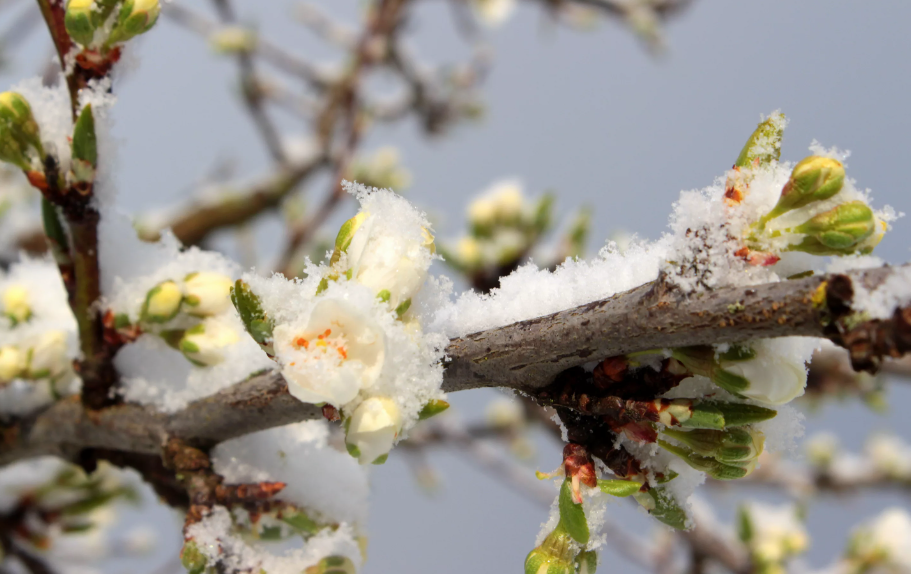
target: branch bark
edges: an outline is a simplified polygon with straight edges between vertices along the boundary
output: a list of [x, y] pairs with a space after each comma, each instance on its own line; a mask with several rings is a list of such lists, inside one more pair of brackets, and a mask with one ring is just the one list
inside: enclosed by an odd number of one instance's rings
[[[484, 387], [506, 387], [529, 393], [549, 384], [558, 373], [597, 359], [646, 350], [796, 335], [826, 337], [842, 343], [874, 323], [882, 329], [895, 320], [861, 323], [849, 330], [840, 319], [851, 316], [850, 301], [837, 295], [856, 283], [872, 289], [902, 268], [886, 267], [745, 287], [731, 287], [689, 298], [661, 289], [660, 283], [650, 283], [601, 301], [449, 341], [443, 389], [448, 392]], [[196, 447], [205, 447], [248, 433], [322, 416], [320, 409], [292, 398], [280, 374], [272, 372], [246, 380], [170, 415], [158, 412], [152, 407], [129, 404], [111, 406], [98, 411], [85, 408], [76, 398], [61, 400], [41, 412], [0, 431], [0, 465], [43, 454], [70, 456], [82, 448], [98, 448], [158, 455], [167, 438], [177, 437]], [[901, 340], [899, 347], [906, 350], [911, 341], [911, 333]], [[828, 300], [820, 303], [819, 292], [828, 293]]]

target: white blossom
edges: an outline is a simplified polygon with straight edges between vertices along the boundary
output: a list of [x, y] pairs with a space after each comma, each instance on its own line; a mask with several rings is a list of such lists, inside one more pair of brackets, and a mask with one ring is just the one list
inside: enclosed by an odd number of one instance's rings
[[795, 507], [791, 505], [777, 506], [772, 506], [761, 504], [751, 504], [744, 508], [750, 519], [752, 534], [749, 545], [754, 555], [766, 563], [777, 563], [791, 556], [805, 551], [810, 543], [805, 526], [799, 519]]
[[346, 437], [346, 443], [351, 454], [357, 457], [361, 464], [369, 464], [383, 461], [383, 457], [390, 451], [401, 429], [402, 421], [399, 408], [391, 399], [384, 397], [374, 397], [366, 400], [357, 406], [347, 424]]
[[747, 389], [737, 391], [743, 396], [772, 405], [784, 404], [803, 394], [807, 379], [807, 371], [803, 361], [792, 356], [783, 356], [764, 346], [757, 345], [754, 347], [755, 355], [752, 359], [737, 361], [720, 361], [720, 367], [726, 371], [744, 378], [750, 383]]
[[316, 303], [306, 322], [299, 324], [284, 324], [276, 327], [273, 334], [276, 357], [283, 366], [283, 374], [288, 383], [289, 392], [301, 401], [314, 404], [329, 403], [338, 407], [352, 400], [362, 388], [369, 388], [376, 380], [382, 369], [386, 354], [384, 333], [376, 321], [357, 309], [341, 300], [325, 298]]
[[5, 382], [13, 380], [21, 373], [25, 366], [25, 356], [16, 346], [5, 346], [0, 349], [0, 381]]
[[29, 303], [30, 298], [26, 286], [22, 285], [12, 285], [3, 292], [2, 299], [4, 313], [15, 322], [22, 322], [28, 319], [31, 314], [31, 309]]
[[63, 332], [55, 330], [43, 333], [35, 344], [30, 350], [30, 354], [28, 368], [29, 376], [33, 378], [54, 377], [58, 376], [70, 368], [70, 360], [67, 354], [66, 336]]
[[231, 307], [230, 292], [233, 282], [231, 278], [222, 274], [203, 271], [189, 274], [184, 280], [184, 302], [188, 307], [187, 312], [192, 315], [201, 316], [210, 316], [222, 313]]
[[855, 533], [853, 546], [850, 553], [853, 558], [874, 562], [882, 562], [894, 572], [905, 574], [911, 572], [911, 520], [911, 515], [904, 509], [896, 507], [886, 510], [868, 524]]

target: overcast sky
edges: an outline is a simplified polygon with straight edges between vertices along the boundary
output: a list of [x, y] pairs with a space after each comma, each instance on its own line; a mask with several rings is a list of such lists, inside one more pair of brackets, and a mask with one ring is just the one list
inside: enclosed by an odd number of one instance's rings
[[[618, 228], [653, 239], [664, 231], [671, 205], [681, 190], [704, 187], [729, 167], [762, 114], [781, 108], [792, 120], [784, 141], [783, 158], [796, 161], [805, 156], [812, 140], [852, 150], [846, 169], [861, 187], [871, 187], [876, 204], [911, 212], [911, 196], [908, 192], [911, 119], [908, 109], [911, 68], [910, 2], [834, 2], [830, 0], [696, 0], [691, 10], [667, 27], [668, 53], [653, 59], [629, 32], [610, 21], [587, 33], [549, 26], [536, 6], [525, 6], [489, 39], [495, 51], [495, 67], [482, 91], [489, 110], [482, 123], [461, 126], [443, 140], [427, 141], [410, 121], [374, 131], [365, 146], [397, 145], [415, 181], [407, 196], [435, 216], [443, 236], [458, 234], [467, 198], [496, 179], [518, 176], [533, 195], [547, 188], [558, 190], [563, 214], [585, 204], [594, 207], [593, 251]], [[203, 41], [165, 20], [138, 43], [135, 68], [117, 86], [116, 133], [121, 139], [119, 180], [122, 205], [133, 212], [158, 207], [181, 198], [220, 160], [230, 159], [241, 176], [256, 177], [269, 165], [259, 140], [236, 97], [236, 66], [212, 54]], [[444, 480], [444, 490], [429, 499], [417, 489], [399, 452], [375, 472], [367, 574], [398, 573], [517, 572], [547, 512], [508, 486], [473, 468], [455, 452], [431, 456]], [[825, 565], [841, 548], [851, 524], [887, 505], [909, 503], [895, 495], [875, 495], [858, 500], [825, 501], [810, 508], [809, 521], [815, 535], [809, 559], [814, 567]], [[411, 26], [414, 49], [431, 64], [463, 60], [469, 53], [442, 1], [421, 2]], [[290, 18], [293, 1], [238, 1], [244, 21], [256, 23], [262, 36], [315, 59], [336, 57]], [[847, 445], [858, 447], [869, 432], [892, 425], [907, 438], [911, 425], [896, 407], [885, 420], [850, 402], [809, 415], [808, 428], [838, 428]], [[6, 86], [31, 73], [48, 57], [42, 30], [23, 45], [13, 67], [1, 76]], [[907, 261], [911, 226], [901, 219], [876, 251], [891, 262]], [[476, 416], [494, 391], [460, 393], [453, 401], [466, 418]], [[622, 503], [611, 515], [642, 535], [655, 526]], [[357, 0], [322, 0], [323, 9], [355, 24]], [[559, 463], [559, 447], [542, 439], [536, 467], [549, 471]], [[305, 122], [278, 114], [283, 134], [290, 138], [307, 133]], [[719, 496], [725, 517], [747, 491], [735, 486]], [[257, 230], [264, 242], [275, 243], [275, 227], [267, 221]], [[623, 559], [608, 553], [603, 572], [627, 567]], [[904, 387], [892, 393], [893, 404], [908, 404], [911, 393]], [[323, 184], [305, 192], [316, 199], [326, 190]], [[212, 14], [207, 2], [185, 3]]]

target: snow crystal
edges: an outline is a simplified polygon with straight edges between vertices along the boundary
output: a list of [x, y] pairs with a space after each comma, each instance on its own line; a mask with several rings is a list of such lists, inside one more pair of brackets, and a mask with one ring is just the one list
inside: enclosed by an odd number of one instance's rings
[[366, 519], [368, 488], [366, 471], [347, 453], [337, 451], [328, 445], [329, 425], [325, 420], [313, 420], [262, 431], [220, 443], [212, 452], [214, 470], [230, 484], [272, 481], [286, 482], [287, 486], [275, 498], [298, 505], [308, 511], [314, 511], [323, 520], [331, 522], [344, 522], [363, 525]]
[[882, 284], [871, 290], [867, 289], [859, 282], [854, 282], [854, 297], [852, 303], [852, 309], [857, 312], [865, 314], [869, 319], [884, 319], [891, 318], [896, 308], [908, 306], [911, 302], [911, 291], [909, 287], [911, 283], [911, 267], [895, 267], [891, 274]]

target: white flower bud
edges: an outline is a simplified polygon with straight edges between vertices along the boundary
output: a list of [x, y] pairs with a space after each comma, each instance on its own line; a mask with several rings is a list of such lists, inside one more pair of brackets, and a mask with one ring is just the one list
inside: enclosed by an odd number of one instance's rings
[[192, 362], [198, 366], [210, 366], [222, 362], [225, 356], [225, 348], [235, 343], [240, 339], [237, 331], [229, 325], [212, 317], [186, 331], [178, 346], [181, 352]]
[[471, 268], [480, 266], [482, 259], [482, 253], [480, 243], [473, 237], [467, 236], [459, 239], [456, 248], [456, 256], [461, 264]]
[[71, 365], [71, 361], [67, 354], [66, 335], [60, 331], [48, 331], [41, 335], [37, 343], [30, 349], [28, 363], [28, 374], [30, 378], [56, 377], [66, 371]]
[[402, 421], [399, 409], [392, 400], [384, 397], [373, 397], [362, 402], [355, 410], [346, 426], [346, 444], [352, 456], [356, 456], [361, 464], [380, 463], [385, 462], [385, 457], [391, 449], [401, 429]]
[[805, 526], [799, 519], [796, 509], [792, 505], [772, 506], [761, 504], [750, 504], [742, 510], [749, 519], [751, 534], [748, 544], [754, 556], [761, 562], [767, 564], [779, 563], [786, 558], [804, 552], [809, 545], [809, 540]]
[[340, 407], [355, 398], [360, 389], [372, 386], [382, 370], [385, 357], [385, 336], [379, 325], [372, 319], [340, 300], [324, 299], [316, 304], [304, 325], [277, 325], [273, 332], [273, 343], [276, 357], [283, 366], [283, 374], [287, 382], [291, 395], [304, 402], [316, 404], [327, 403]]
[[880, 563], [890, 567], [884, 570], [900, 573], [911, 572], [911, 554], [908, 550], [911, 546], [911, 517], [906, 510], [895, 507], [886, 510], [870, 523], [860, 528], [854, 535], [849, 553], [849, 557], [863, 562]]
[[25, 286], [19, 285], [14, 285], [9, 287], [4, 291], [2, 296], [3, 310], [4, 314], [10, 318], [14, 324], [26, 321], [31, 315], [31, 309], [29, 303], [29, 298], [28, 291]]
[[776, 405], [784, 404], [803, 394], [807, 379], [807, 371], [803, 362], [769, 352], [765, 347], [757, 346], [755, 356], [751, 359], [739, 361], [720, 361], [720, 367], [727, 372], [746, 379], [749, 384], [747, 388], [736, 392], [744, 396], [767, 404]]
[[25, 367], [25, 355], [17, 348], [13, 346], [0, 347], [0, 382], [7, 382], [12, 380], [19, 376]]
[[491, 225], [495, 219], [497, 211], [496, 203], [491, 199], [485, 196], [482, 196], [472, 201], [468, 207], [468, 216], [470, 224], [475, 227], [485, 227]]
[[231, 308], [230, 290], [234, 282], [231, 278], [220, 274], [208, 272], [197, 272], [189, 274], [185, 279], [184, 286], [185, 297], [184, 301], [189, 308], [188, 312], [192, 315], [199, 316], [210, 316], [219, 314]]

